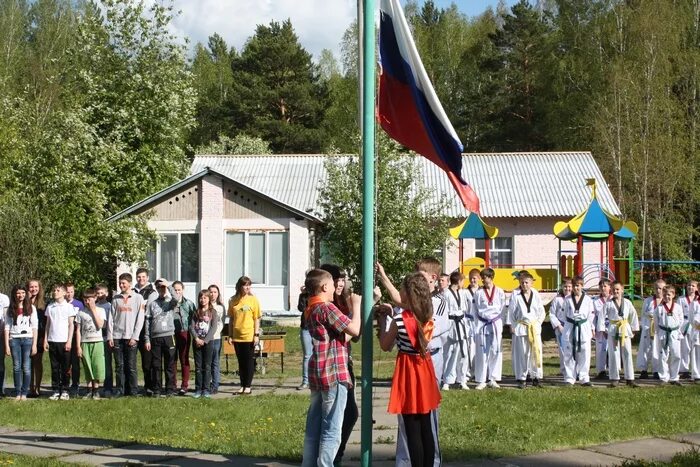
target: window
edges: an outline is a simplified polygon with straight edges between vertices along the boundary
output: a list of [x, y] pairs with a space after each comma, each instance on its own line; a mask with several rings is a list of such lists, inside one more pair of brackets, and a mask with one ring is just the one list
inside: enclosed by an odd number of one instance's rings
[[[502, 266], [509, 267], [513, 265], [513, 250], [512, 246], [513, 242], [513, 237], [497, 237], [497, 238], [490, 240], [490, 266]], [[475, 256], [484, 259], [485, 257], [485, 240], [475, 239]]]
[[248, 275], [253, 283], [266, 285], [283, 286], [288, 285], [289, 262], [288, 257], [288, 232], [226, 232], [226, 285], [235, 285], [239, 277]]
[[179, 280], [186, 282], [199, 282], [199, 233], [166, 233], [161, 235], [159, 241], [152, 243], [151, 249], [146, 254], [150, 276], [152, 281], [157, 277], [164, 277], [170, 281]]

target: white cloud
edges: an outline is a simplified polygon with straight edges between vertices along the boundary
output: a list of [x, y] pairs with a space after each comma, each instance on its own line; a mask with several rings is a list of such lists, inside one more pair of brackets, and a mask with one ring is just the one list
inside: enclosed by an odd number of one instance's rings
[[344, 32], [356, 15], [357, 0], [174, 0], [175, 10], [180, 10], [181, 14], [176, 17], [172, 26], [177, 36], [188, 37], [193, 45], [199, 42], [206, 44], [209, 36], [216, 32], [224, 38], [229, 45], [240, 51], [247, 39], [252, 36], [258, 24], [268, 24], [273, 20], [282, 22], [289, 17], [303, 47], [317, 58], [323, 48], [331, 49], [339, 59], [339, 45]]

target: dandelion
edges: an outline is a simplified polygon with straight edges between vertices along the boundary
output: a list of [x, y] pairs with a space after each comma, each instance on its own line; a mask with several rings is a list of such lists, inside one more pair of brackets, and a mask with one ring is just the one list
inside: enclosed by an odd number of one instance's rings
[[214, 422], [210, 422], [210, 426], [215, 427], [216, 425], [216, 423]]

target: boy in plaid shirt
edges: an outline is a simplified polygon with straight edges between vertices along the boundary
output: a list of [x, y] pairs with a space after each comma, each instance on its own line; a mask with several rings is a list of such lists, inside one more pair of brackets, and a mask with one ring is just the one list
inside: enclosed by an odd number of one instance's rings
[[311, 400], [307, 416], [302, 467], [315, 466], [331, 467], [341, 440], [341, 431], [348, 390], [352, 385], [347, 365], [348, 359], [345, 335], [358, 336], [360, 332], [360, 313], [354, 313], [352, 318], [348, 318], [332, 303], [335, 287], [331, 274], [324, 270], [314, 269], [307, 274], [305, 288], [310, 294], [308, 304], [304, 312], [304, 319], [312, 338], [313, 349], [309, 364], [309, 383], [311, 391]]

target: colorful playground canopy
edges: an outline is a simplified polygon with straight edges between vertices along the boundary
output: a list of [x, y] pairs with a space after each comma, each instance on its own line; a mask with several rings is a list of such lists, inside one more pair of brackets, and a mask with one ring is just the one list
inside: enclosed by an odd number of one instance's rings
[[450, 229], [450, 234], [453, 238], [458, 239], [472, 238], [477, 239], [492, 239], [496, 237], [499, 231], [498, 228], [486, 224], [480, 216], [475, 213], [471, 213], [464, 222], [455, 227]]
[[592, 198], [588, 208], [567, 222], [560, 221], [555, 224], [554, 229], [554, 233], [556, 237], [562, 240], [573, 240], [580, 236], [585, 240], [598, 240], [603, 239], [612, 234], [619, 239], [631, 239], [635, 238], [638, 231], [638, 227], [636, 223], [632, 221], [624, 221], [603, 209], [596, 197], [594, 188]]

